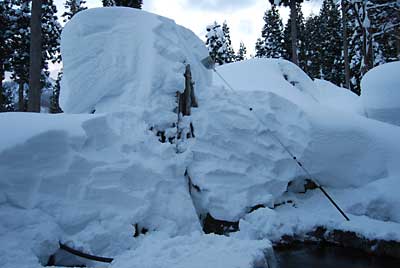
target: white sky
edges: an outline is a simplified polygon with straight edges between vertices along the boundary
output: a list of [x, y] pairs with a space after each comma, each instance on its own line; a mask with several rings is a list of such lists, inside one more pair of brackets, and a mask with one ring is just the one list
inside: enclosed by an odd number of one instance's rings
[[[263, 25], [263, 14], [270, 5], [268, 0], [143, 0], [143, 10], [144, 10], [174, 19], [177, 23], [190, 29], [202, 39], [204, 40], [206, 26], [216, 21], [222, 24], [225, 19], [230, 29], [232, 42], [235, 49], [238, 49], [240, 41], [244, 42], [247, 48], [248, 54], [253, 54], [256, 40], [261, 34], [261, 29]], [[303, 12], [306, 18], [312, 13], [317, 14], [321, 5], [322, 0], [311, 0], [303, 2]], [[86, 0], [86, 6], [91, 7], [97, 7], [102, 5], [101, 0]], [[285, 22], [289, 14], [288, 8], [281, 8], [280, 11]], [[60, 13], [62, 12], [64, 0], [54, 0]]]

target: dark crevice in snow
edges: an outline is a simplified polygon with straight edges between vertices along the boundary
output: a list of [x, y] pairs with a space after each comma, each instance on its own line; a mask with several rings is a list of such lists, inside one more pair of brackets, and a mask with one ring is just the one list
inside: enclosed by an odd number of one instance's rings
[[265, 208], [265, 205], [263, 204], [259, 204], [257, 205], [256, 205], [252, 207], [248, 210], [248, 213], [251, 213], [258, 209], [263, 208]]
[[287, 204], [292, 204], [293, 207], [296, 207], [296, 205], [293, 200], [289, 200], [280, 202], [274, 204], [274, 208]]
[[209, 213], [207, 213], [206, 216], [203, 221], [203, 231], [207, 234], [212, 233], [222, 235], [226, 235], [232, 232], [240, 231], [239, 230], [239, 221], [234, 221], [234, 222], [216, 219]]
[[135, 225], [134, 223], [135, 231], [133, 236], [135, 237], [139, 237], [140, 235], [144, 235], [148, 233], [149, 229], [145, 228], [146, 227], [140, 226], [137, 222]]
[[193, 195], [194, 191], [198, 193], [202, 192], [201, 191], [200, 187], [194, 184], [193, 183], [191, 178], [189, 174], [187, 168], [184, 175], [187, 180], [188, 184], [188, 189], [189, 195], [192, 201], [192, 203], [194, 207], [199, 221], [201, 225], [202, 221], [202, 216], [200, 204], [199, 205]]

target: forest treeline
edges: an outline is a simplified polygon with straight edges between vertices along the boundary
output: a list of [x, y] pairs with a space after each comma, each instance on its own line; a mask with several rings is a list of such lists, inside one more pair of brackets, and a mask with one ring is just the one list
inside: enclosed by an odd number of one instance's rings
[[[310, 77], [328, 80], [340, 86], [346, 87], [360, 95], [360, 78], [371, 68], [383, 63], [398, 60], [400, 56], [400, 2], [396, 0], [344, 0], [337, 2], [333, 0], [324, 0], [319, 14], [304, 18], [301, 8], [302, 0], [270, 0], [271, 6], [265, 13], [263, 19], [265, 24], [255, 45], [255, 57], [282, 58], [292, 61], [303, 69]], [[41, 93], [44, 88], [51, 88], [52, 94], [49, 111], [53, 113], [62, 112], [58, 103], [62, 73], [61, 69], [55, 82], [50, 80], [49, 63], [62, 63], [60, 52], [60, 38], [62, 27], [57, 16], [57, 9], [53, 0], [0, 0], [0, 111], [23, 111], [40, 112]], [[215, 22], [207, 27], [206, 44], [212, 57], [218, 65], [244, 60], [247, 53], [245, 45], [241, 41], [239, 49], [236, 53], [232, 47], [229, 28], [226, 22], [221, 25]], [[86, 8], [84, 0], [66, 0], [64, 4], [65, 10], [61, 17], [64, 22], [68, 21], [77, 13]], [[101, 0], [103, 6], [123, 6], [142, 9], [142, 0]], [[284, 26], [280, 16], [278, 6], [290, 6], [290, 18]], [[10, 73], [12, 82], [3, 82], [6, 73]]]
[[[360, 95], [360, 82], [362, 77], [367, 71], [375, 66], [400, 59], [400, 1], [392, 0], [343, 0], [338, 2], [334, 0], [324, 0], [319, 14], [304, 18], [301, 7], [303, 0], [270, 0], [271, 6], [264, 14], [264, 25], [261, 31], [261, 35], [255, 45], [255, 57], [262, 58], [283, 58], [291, 61], [304, 70], [310, 77], [327, 80], [339, 86], [347, 88]], [[217, 64], [224, 64], [243, 59], [235, 55], [231, 44], [229, 28], [225, 21], [222, 26], [216, 22], [207, 27], [206, 44], [211, 55]], [[290, 7], [290, 16], [285, 26], [280, 16], [278, 6], [281, 5]], [[242, 43], [238, 55], [245, 49]]]

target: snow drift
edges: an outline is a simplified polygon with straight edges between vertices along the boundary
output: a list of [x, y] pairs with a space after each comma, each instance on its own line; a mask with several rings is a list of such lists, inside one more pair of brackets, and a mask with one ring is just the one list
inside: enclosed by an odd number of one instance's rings
[[[329, 189], [348, 189], [377, 187], [385, 191], [376, 196], [365, 193], [365, 197], [361, 198], [362, 189], [358, 201], [343, 197], [340, 201], [355, 214], [360, 215], [370, 214], [366, 208], [376, 201], [395, 206], [400, 200], [394, 197], [394, 190], [390, 187], [399, 172], [397, 161], [400, 148], [396, 140], [400, 133], [400, 128], [364, 118], [357, 96], [349, 94], [346, 89], [334, 87], [323, 81], [314, 82], [296, 66], [284, 60], [262, 59], [254, 59], [221, 66], [217, 70], [231, 86], [226, 85], [217, 74], [214, 78], [215, 88], [203, 99], [201, 109], [193, 115], [197, 131], [196, 142], [192, 148], [194, 159], [189, 168], [189, 173], [194, 184], [199, 187], [200, 193], [194, 192], [194, 196], [201, 211], [210, 213], [213, 217], [234, 222], [259, 205], [270, 207], [285, 201], [286, 192], [304, 192], [304, 181], [308, 177], [293, 160], [287, 149], [303, 164], [315, 180]], [[388, 218], [396, 222], [400, 214], [394, 210], [380, 210], [373, 218]], [[340, 215], [321, 197], [329, 216], [340, 220]], [[355, 107], [342, 108], [342, 101], [354, 104]], [[334, 100], [326, 99], [330, 95]]]
[[361, 82], [362, 95], [361, 96], [368, 117], [381, 121], [400, 126], [400, 79], [399, 74], [400, 66], [400, 62], [397, 61], [381, 65], [374, 68], [365, 74]]

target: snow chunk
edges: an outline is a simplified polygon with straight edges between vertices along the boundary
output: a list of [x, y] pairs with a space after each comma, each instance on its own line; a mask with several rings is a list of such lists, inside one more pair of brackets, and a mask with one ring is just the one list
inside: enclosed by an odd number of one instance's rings
[[209, 54], [203, 42], [191, 31], [181, 26], [176, 25], [172, 20], [137, 9], [118, 7], [112, 8], [98, 8], [81, 11], [68, 22], [62, 33], [61, 49], [63, 58], [64, 70], [60, 100], [62, 109], [68, 113], [88, 113], [94, 110], [98, 112], [111, 112], [129, 110], [140, 108], [148, 113], [149, 121], [162, 121], [170, 117], [177, 117], [172, 113], [175, 106], [175, 95], [177, 91], [183, 91], [185, 64], [190, 64], [193, 78], [196, 83], [196, 90], [200, 91], [211, 82], [210, 71], [205, 69], [200, 61]]
[[368, 117], [381, 121], [400, 126], [400, 79], [399, 74], [400, 66], [400, 62], [397, 61], [381, 65], [372, 69], [363, 76], [361, 83], [361, 87], [362, 91], [361, 98], [364, 104]]
[[[288, 61], [280, 59], [255, 58], [247, 60], [220, 66], [217, 70], [224, 78], [231, 85], [235, 91], [256, 91], [271, 92], [293, 101], [297, 104], [305, 104], [311, 99], [317, 102], [316, 95], [318, 92], [313, 82], [299, 67]], [[219, 76], [214, 76], [214, 85], [226, 86], [224, 82]]]

